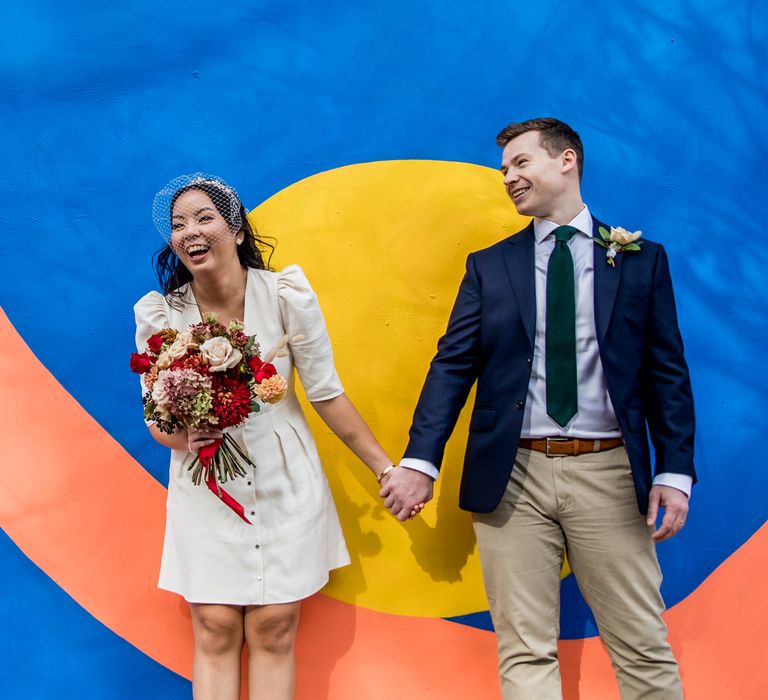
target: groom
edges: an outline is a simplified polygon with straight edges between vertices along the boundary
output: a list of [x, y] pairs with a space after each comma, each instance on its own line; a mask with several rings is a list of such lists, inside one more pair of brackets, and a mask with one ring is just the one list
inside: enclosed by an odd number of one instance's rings
[[[564, 549], [611, 658], [623, 699], [679, 700], [682, 694], [677, 665], [667, 640], [655, 543], [675, 535], [684, 525], [693, 481], [694, 409], [666, 254], [662, 246], [601, 223], [590, 212], [579, 194], [584, 151], [578, 134], [561, 120], [541, 118], [508, 125], [498, 136], [505, 186], [518, 213], [534, 218], [525, 229], [491, 247], [471, 254], [445, 334], [440, 340], [416, 408], [405, 457], [384, 483], [382, 493], [391, 512], [405, 519], [415, 504], [430, 499], [446, 443], [473, 384], [477, 383], [460, 491], [460, 507], [472, 512], [492, 618], [497, 632], [501, 685], [505, 700], [545, 700], [562, 698], [557, 653], [560, 577]], [[655, 468], [652, 473], [648, 434], [655, 448]], [[660, 506], [665, 510], [660, 526], [655, 527]]]

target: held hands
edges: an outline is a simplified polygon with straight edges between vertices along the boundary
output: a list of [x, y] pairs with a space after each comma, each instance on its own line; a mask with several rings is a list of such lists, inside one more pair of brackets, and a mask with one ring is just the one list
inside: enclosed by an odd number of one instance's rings
[[433, 495], [433, 481], [431, 477], [421, 472], [405, 467], [397, 467], [389, 472], [382, 480], [382, 488], [379, 495], [386, 500], [384, 504], [397, 519], [401, 521], [411, 518], [420, 512]]
[[209, 431], [192, 428], [187, 428], [187, 438], [188, 450], [196, 455], [201, 448], [211, 444], [216, 440], [223, 438], [223, 431], [214, 429]]
[[656, 543], [671, 538], [681, 530], [685, 523], [689, 509], [688, 502], [688, 496], [680, 490], [669, 486], [656, 485], [651, 488], [649, 496], [649, 504], [647, 522], [648, 526], [655, 526], [660, 506], [664, 508], [664, 515], [660, 526], [650, 535]]

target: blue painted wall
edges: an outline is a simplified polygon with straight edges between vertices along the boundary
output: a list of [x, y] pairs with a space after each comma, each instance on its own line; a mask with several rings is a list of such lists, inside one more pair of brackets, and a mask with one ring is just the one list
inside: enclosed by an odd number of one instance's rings
[[[148, 261], [160, 242], [150, 223], [149, 205], [156, 190], [176, 174], [201, 170], [225, 174], [251, 206], [300, 178], [334, 167], [362, 161], [409, 158], [457, 160], [497, 167], [499, 155], [493, 136], [506, 122], [541, 115], [559, 116], [579, 130], [586, 145], [585, 199], [600, 218], [642, 231], [668, 248], [699, 414], [698, 465], [701, 483], [695, 490], [689, 524], [678, 539], [660, 548], [668, 604], [680, 600], [768, 519], [768, 469], [759, 449], [766, 423], [765, 318], [768, 253], [763, 230], [764, 156], [768, 151], [765, 58], [768, 53], [768, 3], [737, 0], [566, 3], [544, 0], [534, 3], [472, 1], [310, 2], [154, 3], [138, 0], [125, 7], [81, 0], [67, 5], [33, 0], [0, 9], [0, 281], [0, 303], [33, 350], [77, 400], [161, 482], [167, 457], [147, 442], [136, 408], [137, 390], [124, 359], [133, 337], [132, 303], [155, 283]], [[122, 672], [145, 663], [83, 612], [30, 564], [6, 538], [1, 540], [0, 678], [24, 668], [7, 686], [9, 699], [45, 697], [56, 689], [53, 675], [40, 672], [43, 662], [64, 668], [73, 689], [101, 674], [98, 692], [73, 691], [70, 697], [132, 697]], [[563, 634], [579, 637], [594, 628], [572, 585], [565, 589]], [[153, 680], [141, 693], [146, 697], [185, 697], [185, 683], [163, 669], [141, 667]], [[80, 340], [96, 336], [108, 351], [81, 373]], [[54, 653], [50, 638], [76, 655], [72, 661]]]

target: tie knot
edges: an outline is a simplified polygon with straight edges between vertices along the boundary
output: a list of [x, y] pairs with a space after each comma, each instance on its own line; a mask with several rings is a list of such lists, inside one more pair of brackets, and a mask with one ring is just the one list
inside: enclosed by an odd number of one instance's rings
[[555, 237], [557, 242], [562, 242], [567, 243], [578, 230], [574, 227], [565, 225], [557, 227], [554, 231]]

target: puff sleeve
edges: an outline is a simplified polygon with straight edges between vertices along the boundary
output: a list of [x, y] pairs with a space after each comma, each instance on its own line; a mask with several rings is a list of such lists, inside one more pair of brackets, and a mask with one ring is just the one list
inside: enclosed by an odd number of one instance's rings
[[134, 311], [136, 326], [136, 339], [137, 353], [145, 352], [147, 339], [160, 330], [168, 327], [168, 317], [165, 298], [157, 292], [152, 291], [141, 298], [134, 306]]
[[[134, 306], [134, 313], [136, 325], [136, 331], [135, 342], [139, 353], [145, 352], [148, 338], [160, 330], [168, 327], [168, 314], [165, 299], [160, 293], [152, 291], [142, 297]], [[141, 377], [142, 396], [145, 391], [143, 377]]]
[[295, 264], [287, 267], [279, 274], [277, 282], [277, 297], [285, 331], [288, 335], [292, 358], [309, 401], [319, 401], [331, 399], [342, 394], [344, 390], [335, 368], [332, 349], [325, 322], [316, 296], [301, 268]]

